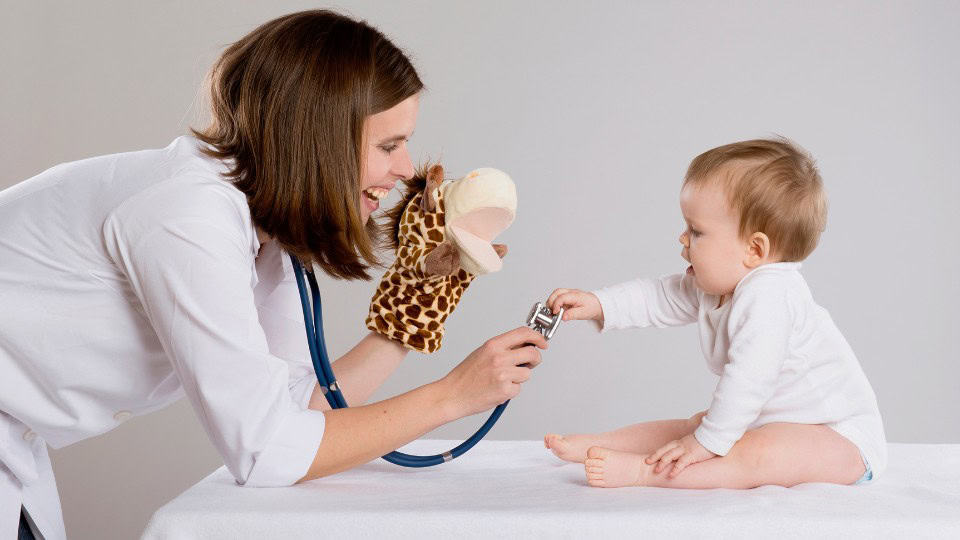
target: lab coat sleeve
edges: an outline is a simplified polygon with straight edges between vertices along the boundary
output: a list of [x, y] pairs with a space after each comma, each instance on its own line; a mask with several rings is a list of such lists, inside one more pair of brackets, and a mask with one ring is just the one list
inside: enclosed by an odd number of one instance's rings
[[[149, 215], [154, 211], [143, 206], [118, 210], [105, 224], [105, 238], [116, 262], [128, 276], [136, 296], [159, 339], [201, 423], [238, 483], [250, 486], [283, 486], [292, 484], [305, 475], [314, 458], [324, 431], [324, 413], [303, 408], [302, 397], [291, 396], [288, 363], [270, 354], [253, 297], [254, 268], [249, 225], [233, 197], [213, 189], [186, 200], [175, 200], [174, 217]], [[156, 201], [157, 207], [165, 207], [163, 199]], [[140, 210], [148, 216], [134, 215]]]
[[777, 275], [757, 275], [733, 296], [727, 330], [729, 339], [728, 361], [720, 378], [707, 413], [693, 434], [700, 444], [715, 454], [722, 456], [741, 438], [749, 426], [758, 418], [763, 406], [774, 393], [779, 375], [788, 354], [789, 341], [794, 318], [788, 291]]
[[653, 326], [657, 327], [680, 326], [696, 322], [698, 314], [699, 302], [698, 294], [692, 278], [682, 274], [663, 276], [658, 279], [636, 279], [594, 291], [601, 304], [604, 320], [602, 331], [617, 329]]
[[255, 290], [255, 299], [261, 326], [264, 331], [270, 353], [287, 361], [289, 372], [289, 388], [295, 402], [307, 409], [317, 382], [308, 345], [300, 296], [288, 255], [279, 246], [275, 241], [261, 246], [258, 258], [258, 269], [264, 273]]

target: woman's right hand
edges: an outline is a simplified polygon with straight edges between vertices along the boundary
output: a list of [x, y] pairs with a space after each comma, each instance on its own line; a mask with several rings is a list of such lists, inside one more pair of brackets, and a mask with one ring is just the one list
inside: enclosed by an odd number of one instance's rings
[[564, 308], [563, 320], [593, 320], [603, 323], [603, 314], [601, 305], [597, 296], [592, 293], [575, 289], [558, 288], [552, 292], [547, 301], [547, 307], [555, 314], [562, 308]]
[[492, 338], [474, 351], [441, 380], [447, 387], [447, 395], [454, 408], [450, 413], [453, 419], [478, 413], [492, 408], [516, 396], [521, 391], [521, 385], [530, 378], [531, 370], [541, 362], [540, 349], [546, 349], [548, 345], [545, 337], [536, 330], [523, 326]]
[[522, 383], [529, 379], [531, 369], [541, 362], [539, 349], [547, 349], [546, 339], [539, 333], [527, 327], [521, 327], [491, 339], [472, 353], [443, 378], [388, 399], [367, 405], [324, 411], [325, 421], [323, 436], [314, 460], [302, 481], [325, 476], [354, 467], [398, 448], [447, 422], [487, 410], [512, 398], [519, 393]]

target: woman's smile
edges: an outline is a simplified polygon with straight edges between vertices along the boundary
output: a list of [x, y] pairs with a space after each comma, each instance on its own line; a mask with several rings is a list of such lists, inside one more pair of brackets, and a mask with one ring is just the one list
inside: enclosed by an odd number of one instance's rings
[[390, 186], [374, 186], [366, 189], [361, 192], [361, 201], [362, 207], [366, 209], [365, 216], [368, 216], [379, 209], [380, 200], [384, 199], [389, 194], [393, 187], [392, 185]]

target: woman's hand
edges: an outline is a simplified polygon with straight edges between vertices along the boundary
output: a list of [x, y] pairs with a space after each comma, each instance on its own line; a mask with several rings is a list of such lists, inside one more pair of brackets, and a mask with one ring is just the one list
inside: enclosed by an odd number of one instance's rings
[[594, 294], [580, 290], [575, 289], [557, 288], [548, 298], [547, 305], [555, 315], [560, 308], [564, 308], [563, 320], [592, 320], [602, 323], [603, 319], [602, 308], [598, 298]]
[[544, 336], [528, 327], [519, 327], [489, 340], [473, 352], [440, 381], [446, 389], [448, 400], [452, 405], [451, 418], [458, 418], [478, 413], [494, 407], [516, 396], [520, 391], [522, 384], [530, 378], [531, 370], [541, 362], [540, 349], [546, 349], [548, 345]]
[[654, 473], [658, 474], [662, 471], [671, 463], [677, 461], [668, 476], [673, 479], [678, 475], [688, 466], [717, 456], [701, 445], [691, 433], [678, 440], [671, 441], [646, 458], [646, 464], [651, 465], [655, 464]]
[[528, 327], [521, 327], [491, 339], [471, 354], [443, 378], [400, 395], [369, 405], [324, 411], [326, 422], [322, 439], [313, 462], [302, 481], [325, 476], [357, 466], [399, 447], [447, 422], [491, 408], [517, 395], [523, 382], [529, 379], [531, 369], [541, 362], [539, 349], [547, 349], [546, 338]]

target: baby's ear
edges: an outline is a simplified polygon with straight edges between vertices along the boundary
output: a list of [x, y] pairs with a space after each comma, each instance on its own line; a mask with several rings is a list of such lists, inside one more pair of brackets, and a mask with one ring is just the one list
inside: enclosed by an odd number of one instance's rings
[[771, 249], [771, 244], [768, 236], [761, 232], [755, 232], [749, 238], [747, 242], [747, 252], [744, 264], [749, 268], [755, 268], [770, 261], [768, 258], [772, 256]]
[[444, 176], [444, 172], [443, 168], [439, 163], [430, 167], [427, 173], [427, 177], [425, 189], [422, 199], [422, 210], [432, 212], [436, 210], [438, 205], [434, 197], [435, 190], [442, 184]]

